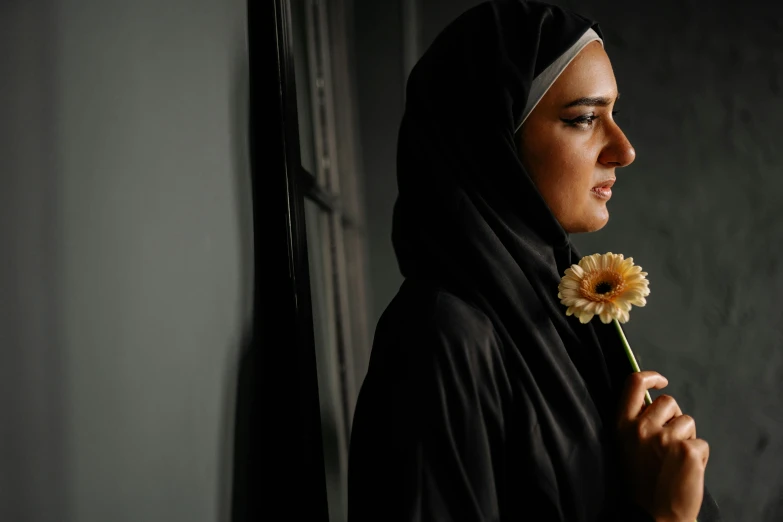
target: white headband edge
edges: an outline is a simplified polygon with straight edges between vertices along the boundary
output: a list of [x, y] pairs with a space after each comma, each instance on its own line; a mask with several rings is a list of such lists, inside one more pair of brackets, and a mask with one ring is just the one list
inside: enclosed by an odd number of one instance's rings
[[534, 79], [531, 86], [528, 102], [526, 106], [521, 120], [514, 132], [517, 133], [527, 118], [553, 84], [566, 68], [587, 45], [594, 41], [599, 41], [603, 47], [603, 41], [593, 28], [589, 28], [582, 36], [579, 40]]

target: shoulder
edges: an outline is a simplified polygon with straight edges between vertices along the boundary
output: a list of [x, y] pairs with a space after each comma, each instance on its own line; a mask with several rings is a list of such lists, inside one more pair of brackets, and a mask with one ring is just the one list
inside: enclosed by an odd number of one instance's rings
[[487, 314], [465, 299], [446, 290], [423, 284], [410, 284], [406, 281], [383, 315], [376, 331], [368, 370], [362, 389], [364, 403], [381, 398], [407, 418], [412, 410], [426, 416], [445, 406], [464, 410], [480, 403], [493, 412], [500, 412], [500, 403], [511, 396], [510, 382], [503, 352], [495, 327]]
[[400, 379], [431, 380], [435, 374], [451, 374], [456, 378], [476, 379], [497, 376], [505, 373], [502, 345], [494, 325], [486, 313], [467, 300], [448, 290], [428, 284], [406, 280], [382, 316], [376, 328], [370, 360], [370, 374], [375, 372], [393, 380]]
[[445, 290], [436, 290], [432, 298], [432, 308], [429, 320], [429, 328], [432, 334], [446, 341], [469, 341], [481, 344], [495, 341], [496, 337], [494, 325], [486, 314], [478, 308], [461, 298]]
[[495, 327], [487, 314], [465, 299], [445, 289], [418, 284], [411, 284], [402, 292], [394, 314], [398, 320], [392, 321], [403, 344], [407, 345], [405, 351], [423, 367], [458, 370], [473, 374], [495, 368], [502, 363], [501, 348]]
[[494, 325], [487, 315], [477, 307], [463, 298], [448, 290], [423, 283], [405, 281], [400, 291], [384, 314], [381, 323], [386, 323], [386, 330], [403, 330], [397, 333], [409, 332], [420, 339], [431, 343], [434, 340], [462, 345], [466, 343], [477, 343], [482, 344], [492, 341], [496, 338]]

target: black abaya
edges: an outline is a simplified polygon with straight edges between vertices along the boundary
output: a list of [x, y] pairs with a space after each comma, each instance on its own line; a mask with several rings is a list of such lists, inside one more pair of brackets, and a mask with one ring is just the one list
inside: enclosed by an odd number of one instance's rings
[[[648, 521], [652, 518], [627, 500], [617, 461], [614, 422], [621, 387], [631, 370], [615, 332], [595, 320], [585, 326], [566, 314], [556, 295], [562, 271], [579, 259], [567, 235], [547, 207], [518, 158], [514, 132], [521, 119], [532, 80], [591, 28], [601, 35], [599, 25], [569, 11], [542, 3], [502, 0], [480, 4], [463, 15], [442, 32], [411, 72], [398, 146], [398, 199], [394, 210], [393, 243], [405, 281], [377, 327], [368, 373], [361, 389], [354, 418], [349, 461], [349, 522]], [[719, 521], [714, 500], [706, 492], [700, 522]]]

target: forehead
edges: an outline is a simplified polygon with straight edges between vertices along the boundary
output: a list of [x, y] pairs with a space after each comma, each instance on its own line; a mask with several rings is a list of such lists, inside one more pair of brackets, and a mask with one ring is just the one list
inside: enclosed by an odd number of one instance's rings
[[566, 68], [547, 92], [541, 102], [545, 104], [550, 103], [559, 103], [563, 98], [574, 99], [587, 96], [603, 96], [614, 98], [617, 94], [617, 86], [611, 63], [603, 47], [600, 42], [594, 41], [587, 45]]

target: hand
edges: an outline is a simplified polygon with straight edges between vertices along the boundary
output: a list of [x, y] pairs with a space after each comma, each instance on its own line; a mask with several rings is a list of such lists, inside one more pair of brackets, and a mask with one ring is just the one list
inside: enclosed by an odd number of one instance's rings
[[693, 418], [683, 414], [673, 397], [663, 394], [647, 406], [644, 402], [645, 392], [649, 389], [663, 389], [668, 383], [667, 379], [655, 371], [633, 372], [627, 379], [620, 404], [617, 428], [621, 454], [630, 488], [630, 492], [635, 502], [655, 518], [656, 522], [693, 522], [697, 517], [703, 498], [704, 476], [709, 454], [709, 447], [706, 441], [696, 438], [696, 426]]

